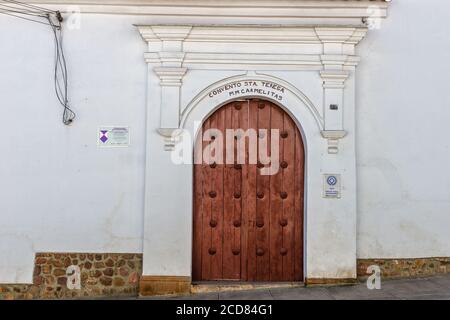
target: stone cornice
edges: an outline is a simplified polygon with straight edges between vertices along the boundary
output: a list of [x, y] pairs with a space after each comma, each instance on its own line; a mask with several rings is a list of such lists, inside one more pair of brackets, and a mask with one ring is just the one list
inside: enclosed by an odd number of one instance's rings
[[[200, 65], [204, 67], [208, 64], [235, 67], [241, 64], [256, 66], [276, 66], [291, 69], [308, 69], [316, 70], [329, 69], [338, 70], [354, 68], [360, 59], [354, 54], [354, 48], [367, 32], [367, 28], [361, 27], [333, 27], [279, 26], [266, 25], [262, 26], [220, 25], [207, 26], [203, 25], [138, 25], [137, 27], [143, 38], [150, 45], [145, 57], [148, 63], [179, 67], [184, 66], [194, 67]], [[221, 43], [231, 49], [242, 43], [270, 44], [276, 48], [283, 48], [292, 44], [306, 45], [309, 49], [303, 53], [293, 48], [289, 54], [284, 54], [277, 50], [262, 52], [213, 52], [205, 49], [201, 43]]]
[[181, 87], [182, 83], [182, 79], [186, 73], [187, 72], [187, 68], [165, 67], [155, 67], [154, 70], [156, 74], [160, 77], [161, 82], [161, 86], [166, 86]]
[[276, 43], [321, 44], [336, 43], [354, 45], [358, 44], [363, 38], [367, 32], [367, 28], [363, 27], [342, 26], [340, 27], [314, 27], [291, 25], [292, 26], [269, 25], [260, 25], [256, 26], [242, 25], [150, 25], [137, 25], [142, 37], [148, 42], [171, 40], [175, 38], [180, 41], [189, 42], [217, 42], [240, 43]]
[[275, 0], [222, 0], [218, 1], [204, 0], [21, 0], [21, 2], [39, 4], [70, 4], [74, 3], [83, 4], [125, 5], [159, 5], [163, 6], [170, 5], [178, 5], [201, 6], [220, 7], [227, 6], [227, 7], [252, 6], [258, 4], [265, 7], [276, 7], [280, 6], [285, 7], [296, 7], [311, 8], [318, 7], [327, 8], [331, 7], [346, 8], [352, 7], [355, 8], [363, 8], [375, 4], [383, 7], [387, 7], [389, 1], [381, 0]]
[[326, 88], [344, 88], [345, 86], [345, 82], [349, 76], [349, 71], [333, 70], [330, 71], [328, 70], [324, 71], [320, 72], [321, 77], [323, 80], [323, 87]]
[[[182, 65], [195, 69], [200, 66], [204, 69], [217, 68], [218, 64], [223, 69], [234, 69], [241, 64], [244, 69], [250, 66], [256, 68], [276, 69], [293, 70], [313, 70], [320, 71], [324, 69], [324, 65], [320, 55], [283, 54], [279, 55], [273, 54], [230, 53], [212, 53], [190, 52], [184, 55], [182, 60], [176, 60], [176, 62], [182, 62]], [[167, 65], [169, 59], [162, 54], [157, 52], [147, 52], [145, 55], [145, 60], [147, 63], [160, 65], [161, 64]], [[351, 56], [343, 55], [342, 58], [345, 59], [340, 66], [343, 70], [356, 67], [360, 59], [358, 56]]]
[[324, 130], [320, 132], [324, 138], [332, 140], [336, 140], [343, 139], [347, 134], [347, 132], [343, 130], [331, 130], [327, 131]]
[[[22, 0], [26, 2], [56, 8], [62, 11], [71, 11], [66, 6], [77, 5], [82, 13], [98, 13], [144, 15], [168, 17], [200, 17], [217, 18], [226, 17], [277, 18], [282, 24], [283, 20], [303, 19], [306, 24], [322, 23], [326, 19], [330, 24], [341, 20], [348, 24], [361, 24], [362, 19], [367, 17], [378, 18], [385, 18], [387, 14], [388, 3], [384, 1], [351, 1], [335, 0], [331, 1], [317, 0], [225, 0], [217, 1], [195, 0], [68, 0]], [[378, 10], [372, 10], [375, 5]]]

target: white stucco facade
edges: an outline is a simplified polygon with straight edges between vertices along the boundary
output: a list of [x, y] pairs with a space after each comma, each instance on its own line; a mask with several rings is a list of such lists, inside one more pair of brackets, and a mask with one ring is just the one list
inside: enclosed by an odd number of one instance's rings
[[[65, 127], [60, 120], [60, 110], [53, 93], [53, 36], [48, 28], [0, 15], [0, 59], [0, 106], [3, 127], [1, 175], [0, 228], [0, 283], [31, 283], [35, 252], [105, 252], [144, 253], [143, 275], [190, 276], [192, 259], [192, 164], [176, 165], [170, 161], [172, 143], [166, 136], [176, 129], [185, 129], [195, 135], [195, 126], [228, 100], [266, 96], [241, 94], [231, 97], [225, 92], [210, 96], [211, 92], [231, 83], [250, 81], [269, 82], [286, 88], [281, 101], [275, 101], [290, 114], [301, 130], [306, 147], [305, 216], [305, 278], [356, 278], [356, 259], [450, 257], [448, 172], [447, 167], [450, 151], [446, 139], [448, 116], [446, 90], [446, 53], [450, 46], [446, 33], [449, 4], [445, 1], [396, 0], [389, 4], [379, 3], [380, 27], [369, 31], [360, 19], [371, 4], [364, 1], [331, 1], [343, 12], [323, 14], [322, 1], [283, 1], [277, 5], [255, 0], [251, 10], [238, 1], [225, 1], [217, 8], [204, 8], [200, 1], [193, 1], [198, 7], [187, 9], [175, 0], [172, 8], [159, 6], [157, 1], [111, 1], [112, 5], [93, 3], [81, 5], [80, 29], [66, 30], [64, 42], [70, 75], [70, 100], [78, 116], [72, 127]], [[131, 143], [127, 148], [97, 148], [97, 130], [100, 126], [120, 126], [130, 127]], [[340, 199], [323, 199], [323, 176], [327, 173], [336, 173], [342, 176], [342, 195]], [[68, 5], [63, 1], [40, 1], [41, 5], [63, 9]], [[329, 104], [339, 104], [339, 110], [330, 110]]]

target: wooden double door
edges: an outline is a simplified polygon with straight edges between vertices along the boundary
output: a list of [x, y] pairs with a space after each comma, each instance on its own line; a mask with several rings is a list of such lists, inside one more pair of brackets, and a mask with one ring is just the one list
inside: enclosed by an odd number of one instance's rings
[[[286, 112], [271, 102], [254, 99], [229, 103], [218, 110], [204, 122], [201, 134], [198, 135], [195, 148], [194, 187], [193, 281], [222, 280], [249, 281], [303, 281], [303, 269], [304, 149], [302, 138], [296, 124]], [[245, 139], [245, 163], [238, 159], [239, 139]], [[210, 147], [215, 142], [216, 152], [223, 150], [223, 161], [217, 161]], [[265, 151], [273, 163], [262, 162], [260, 158]], [[242, 135], [252, 129], [257, 133], [257, 139], [253, 139], [248, 135]], [[258, 151], [257, 161], [251, 160], [255, 147]], [[234, 156], [234, 161], [230, 163], [230, 149]], [[226, 141], [221, 144], [216, 142], [218, 137]], [[267, 167], [276, 168], [267, 175]], [[234, 147], [228, 140], [235, 139]], [[237, 132], [234, 136], [226, 133]]]

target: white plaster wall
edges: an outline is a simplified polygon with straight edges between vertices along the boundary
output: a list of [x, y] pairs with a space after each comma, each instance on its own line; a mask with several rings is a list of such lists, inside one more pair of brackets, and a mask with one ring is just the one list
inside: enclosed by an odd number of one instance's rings
[[[70, 79], [70, 98], [79, 117], [71, 127], [66, 127], [61, 123], [62, 108], [57, 104], [52, 81], [54, 49], [51, 30], [47, 27], [0, 15], [0, 117], [1, 125], [0, 156], [0, 283], [31, 282], [34, 252], [142, 252], [144, 175], [145, 161], [145, 105], [147, 73], [143, 56], [146, 46], [133, 24], [136, 18], [116, 16], [83, 16], [80, 31], [66, 31], [65, 42]], [[131, 127], [131, 147], [122, 149], [97, 149], [97, 128], [102, 125], [126, 125]]]
[[445, 0], [396, 0], [391, 3], [390, 14], [380, 30], [372, 30], [359, 46], [358, 53], [363, 57], [357, 72], [357, 129], [358, 199], [358, 254], [359, 258], [419, 257], [450, 256], [450, 129], [449, 62], [450, 40], [448, 33], [450, 26], [450, 2]]
[[[174, 23], [180, 19], [109, 15], [83, 15], [80, 30], [67, 32], [65, 39], [70, 72], [72, 103], [79, 117], [72, 127], [67, 128], [61, 124], [61, 110], [54, 95], [52, 82], [53, 46], [51, 32], [45, 27], [0, 15], [0, 113], [2, 129], [0, 144], [0, 283], [17, 282], [31, 282], [34, 252], [46, 251], [142, 252], [146, 136], [145, 138], [147, 67], [143, 59], [146, 46], [133, 24]], [[450, 99], [447, 95], [450, 40], [448, 36], [450, 4], [445, 0], [396, 0], [391, 3], [390, 15], [379, 30], [372, 30], [359, 46], [358, 53], [363, 57], [356, 78], [358, 201], [358, 254], [359, 258], [450, 256], [450, 187], [448, 124]], [[97, 149], [96, 132], [99, 125], [130, 125], [132, 144], [128, 149]], [[355, 136], [351, 131], [342, 143], [343, 151]], [[195, 92], [187, 89], [182, 97], [184, 105]], [[178, 274], [184, 267], [175, 265], [166, 274]], [[319, 104], [319, 92], [311, 91], [313, 102]], [[284, 73], [284, 77], [293, 83], [296, 75]], [[243, 23], [242, 17], [221, 22]], [[168, 221], [183, 223], [167, 215]], [[296, 79], [298, 87], [304, 86], [301, 79]], [[146, 175], [155, 178], [159, 174], [151, 172]], [[347, 114], [346, 121], [354, 121]]]

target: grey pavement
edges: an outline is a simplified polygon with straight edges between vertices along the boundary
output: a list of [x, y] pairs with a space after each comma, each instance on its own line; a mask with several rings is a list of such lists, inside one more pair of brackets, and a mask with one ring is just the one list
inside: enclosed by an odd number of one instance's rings
[[150, 299], [203, 300], [450, 300], [450, 275], [446, 275], [431, 278], [400, 280], [390, 280], [382, 281], [382, 285], [380, 290], [369, 290], [365, 282], [351, 286], [322, 287], [304, 288], [306, 287], [292, 288], [260, 289], [245, 291], [237, 291], [213, 293], [194, 294], [189, 296], [177, 297], [159, 297]]

